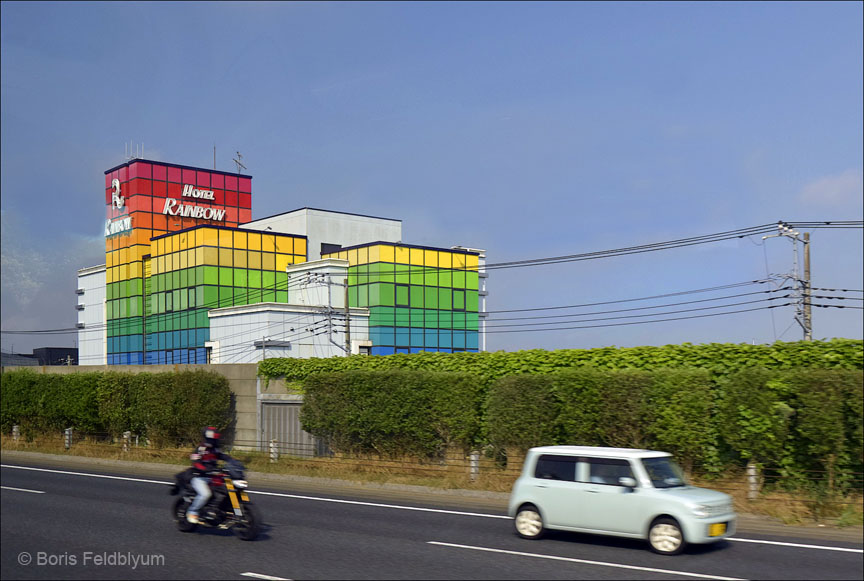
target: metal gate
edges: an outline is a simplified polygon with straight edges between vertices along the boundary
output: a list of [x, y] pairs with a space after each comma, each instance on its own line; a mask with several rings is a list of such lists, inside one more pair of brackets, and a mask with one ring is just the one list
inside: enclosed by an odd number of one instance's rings
[[312, 435], [302, 430], [299, 418], [302, 402], [262, 402], [262, 416], [263, 448], [268, 449], [271, 441], [276, 440], [276, 444], [279, 454], [302, 457], [312, 457], [326, 455], [326, 446]]

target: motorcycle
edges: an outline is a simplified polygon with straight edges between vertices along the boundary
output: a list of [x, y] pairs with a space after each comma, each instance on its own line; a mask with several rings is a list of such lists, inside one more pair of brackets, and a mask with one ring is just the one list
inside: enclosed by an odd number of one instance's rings
[[175, 475], [175, 483], [170, 491], [170, 495], [179, 495], [173, 506], [173, 517], [178, 529], [183, 532], [193, 532], [199, 524], [205, 527], [233, 530], [241, 540], [252, 541], [258, 536], [261, 522], [257, 509], [248, 496], [243, 464], [233, 458], [226, 462], [221, 472], [211, 476], [211, 497], [199, 512], [199, 523], [189, 523], [186, 514], [197, 493], [191, 485], [191, 468]]

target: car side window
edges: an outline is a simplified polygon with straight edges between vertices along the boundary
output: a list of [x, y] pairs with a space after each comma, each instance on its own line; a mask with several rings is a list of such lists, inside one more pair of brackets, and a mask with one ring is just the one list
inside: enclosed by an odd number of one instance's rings
[[575, 481], [577, 458], [567, 456], [541, 455], [536, 464], [534, 478], [567, 481]]
[[623, 477], [628, 477], [633, 478], [633, 473], [630, 464], [627, 460], [599, 458], [588, 458], [589, 470], [589, 482], [593, 483], [620, 486], [619, 478]]

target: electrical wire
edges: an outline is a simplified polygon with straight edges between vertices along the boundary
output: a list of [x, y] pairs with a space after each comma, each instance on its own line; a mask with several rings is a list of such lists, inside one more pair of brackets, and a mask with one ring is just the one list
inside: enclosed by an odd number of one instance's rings
[[[784, 225], [797, 228], [861, 228], [864, 222], [858, 221], [781, 222], [777, 224], [768, 224], [717, 233], [662, 242], [587, 253], [496, 263], [487, 263], [482, 266], [483, 271], [501, 268], [513, 268], [562, 263], [655, 251], [745, 237], [771, 232], [780, 225]], [[65, 334], [101, 331], [108, 328], [108, 322], [96, 326], [83, 329], [76, 327], [61, 329], [35, 330], [27, 331], [17, 330], [1, 331], [6, 334], [23, 334], [34, 335]], [[307, 279], [305, 283], [302, 278], [284, 282], [284, 290], [309, 284]], [[543, 307], [535, 309], [514, 309], [488, 312], [513, 312], [562, 308], [570, 308], [574, 306], [561, 306], [559, 307]], [[196, 309], [215, 308], [219, 302], [192, 307]], [[666, 295], [658, 295], [654, 298], [703, 291], [698, 290], [682, 293], [670, 293]], [[621, 301], [611, 301], [586, 305], [605, 304], [616, 302], [626, 302], [628, 298]], [[275, 283], [272, 288], [276, 290], [283, 290], [280, 283]], [[426, 267], [412, 271], [418, 273], [426, 273]], [[260, 292], [269, 291], [272, 287], [268, 287]], [[349, 278], [359, 274], [348, 274]], [[183, 312], [174, 316], [183, 316]], [[256, 294], [258, 289], [251, 289]], [[648, 300], [647, 298], [631, 300]], [[160, 316], [162, 313], [149, 316]], [[372, 276], [371, 272], [364, 276]], [[735, 285], [726, 285], [730, 288]]]
[[770, 305], [766, 306], [720, 313], [714, 313], [690, 316], [686, 317], [677, 317], [647, 321], [630, 322], [620, 323], [613, 323], [597, 325], [577, 326], [540, 329], [497, 330], [487, 331], [487, 333], [505, 333], [522, 332], [555, 331], [594, 328], [632, 325], [672, 321], [693, 319], [725, 315], [735, 314], [789, 306], [793, 303], [785, 303], [778, 305]]

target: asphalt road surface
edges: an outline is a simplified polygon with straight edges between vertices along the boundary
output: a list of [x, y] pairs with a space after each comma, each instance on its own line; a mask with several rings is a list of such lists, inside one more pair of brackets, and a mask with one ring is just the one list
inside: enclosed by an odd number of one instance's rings
[[553, 531], [540, 541], [521, 540], [514, 534], [511, 521], [495, 503], [463, 495], [425, 495], [402, 491], [340, 489], [316, 484], [262, 478], [259, 487], [250, 475], [251, 494], [265, 522], [263, 534], [254, 542], [241, 541], [229, 531], [200, 530], [193, 533], [178, 532], [171, 518], [170, 467], [162, 467], [160, 476], [121, 466], [78, 465], [3, 457], [0, 497], [0, 578], [5, 579], [592, 579], [863, 579], [862, 539], [777, 535], [741, 530], [733, 539], [713, 545], [689, 547], [682, 555], [667, 558], [649, 552], [644, 542]]

